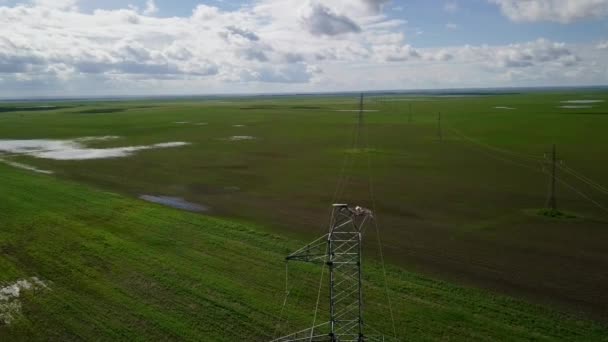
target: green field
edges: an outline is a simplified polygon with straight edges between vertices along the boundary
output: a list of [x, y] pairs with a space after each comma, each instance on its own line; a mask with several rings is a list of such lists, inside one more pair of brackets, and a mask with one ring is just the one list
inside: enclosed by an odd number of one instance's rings
[[[589, 321], [608, 322], [608, 253], [608, 190], [608, 162], [608, 93], [582, 91], [578, 93], [540, 93], [461, 97], [377, 95], [367, 97], [361, 143], [368, 147], [360, 150], [351, 146], [357, 113], [357, 98], [342, 96], [236, 98], [232, 99], [77, 102], [53, 103], [60, 108], [42, 110], [30, 104], [0, 105], [0, 139], [73, 139], [95, 136], [118, 136], [110, 140], [86, 142], [88, 147], [105, 148], [187, 141], [187, 146], [139, 151], [125, 158], [81, 160], [55, 160], [12, 154], [2, 159], [54, 172], [50, 176], [1, 165], [0, 269], [3, 284], [34, 276], [49, 282], [49, 289], [24, 294], [21, 318], [0, 330], [0, 340], [33, 336], [39, 339], [165, 339], [264, 340], [273, 336], [283, 299], [284, 255], [325, 231], [329, 204], [338, 201], [372, 207], [368, 186], [371, 175], [385, 253], [390, 264], [389, 284], [400, 337], [410, 340], [607, 340], [608, 330]], [[293, 270], [296, 285], [287, 307], [288, 322], [277, 329], [283, 333], [310, 325], [318, 281], [318, 268], [301, 266]], [[378, 247], [374, 234], [368, 234], [366, 267], [370, 324], [385, 332], [391, 332], [377, 259]], [[558, 152], [558, 207], [573, 218], [553, 218], [537, 215], [546, 202], [549, 182], [544, 155], [555, 142]], [[169, 209], [136, 199], [143, 194], [175, 196], [210, 208], [208, 216]], [[565, 104], [566, 100], [605, 100], [588, 104]], [[336, 191], [338, 178], [348, 180], [343, 191]], [[437, 117], [442, 114], [440, 141]], [[230, 137], [252, 137], [248, 140], [235, 140]], [[564, 105], [589, 108], [558, 108]]]
[[[0, 231], [0, 281], [4, 284], [36, 276], [49, 287], [23, 292], [19, 299], [20, 308], [9, 325], [0, 325], [0, 340], [157, 340], [262, 341], [270, 339], [273, 335], [302, 329], [311, 324], [319, 275], [318, 268], [293, 265], [291, 271], [291, 292], [281, 325], [277, 329], [283, 298], [283, 256], [300, 244], [244, 224], [173, 210], [44, 176], [33, 175], [0, 166], [4, 199], [0, 204], [2, 227]], [[408, 340], [547, 340], [606, 340], [608, 328], [515, 300], [481, 291], [458, 287], [389, 267], [388, 282], [399, 336]], [[392, 332], [377, 263], [367, 262], [365, 284], [368, 324], [381, 331]], [[327, 317], [321, 313], [319, 321]]]

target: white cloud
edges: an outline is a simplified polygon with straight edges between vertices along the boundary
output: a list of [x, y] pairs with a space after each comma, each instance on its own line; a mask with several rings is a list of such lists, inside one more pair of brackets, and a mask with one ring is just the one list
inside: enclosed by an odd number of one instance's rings
[[381, 12], [386, 4], [387, 4], [392, 1], [390, 0], [363, 0], [365, 6], [367, 6], [368, 10], [373, 11], [371, 12], [377, 13]]
[[416, 49], [409, 45], [398, 46], [394, 45], [379, 45], [374, 48], [374, 55], [378, 61], [390, 62], [413, 61], [444, 62], [453, 60], [460, 63], [468, 63], [475, 64], [482, 68], [502, 69], [512, 69], [538, 67], [571, 67], [581, 62], [581, 58], [563, 43], [557, 43], [542, 39], [530, 42], [498, 46], [469, 46], [435, 49]]
[[599, 44], [595, 47], [598, 49], [608, 49], [608, 41], [605, 41], [598, 43]]
[[[144, 11], [132, 7], [118, 10], [96, 10], [89, 14], [70, 10], [76, 5], [75, 0], [37, 0], [31, 6], [0, 7], [0, 16], [6, 24], [0, 27], [0, 73], [13, 74], [12, 81], [44, 82], [50, 87], [64, 81], [89, 79], [95, 82], [109, 83], [149, 80], [187, 80], [211, 78], [218, 82], [263, 82], [308, 83], [318, 75], [319, 62], [346, 62], [368, 58], [373, 54], [375, 42], [387, 42], [404, 23], [387, 17], [381, 13], [386, 0], [329, 0], [322, 3], [315, 0], [262, 0], [251, 6], [228, 12], [206, 4], [197, 6], [190, 17], [159, 18], [151, 16], [158, 11], [154, 1], [149, 0]], [[404, 45], [404, 36], [392, 42], [395, 50]]]
[[472, 86], [543, 82], [548, 84], [582, 82], [607, 83], [608, 50], [589, 45], [588, 49], [544, 40], [501, 46], [468, 46], [435, 48], [417, 48], [407, 41], [408, 34], [417, 35], [418, 28], [408, 27], [406, 21], [393, 19], [381, 12], [388, 1], [347, 0], [261, 0], [250, 6], [230, 11], [207, 5], [198, 5], [188, 17], [156, 17], [134, 8], [115, 10], [101, 10], [85, 13], [72, 9], [76, 2], [61, 8], [40, 5], [0, 6], [0, 80], [1, 96], [14, 96], [116, 94], [189, 94], [201, 92], [326, 91], [368, 88], [392, 88]]
[[145, 15], [149, 16], [157, 14], [159, 10], [154, 0], [147, 0], [146, 5], [146, 7], [142, 13]]
[[457, 12], [459, 9], [460, 8], [458, 3], [454, 1], [449, 1], [444, 4], [444, 7], [443, 7], [446, 12], [453, 13]]
[[453, 31], [458, 30], [460, 29], [460, 25], [453, 23], [448, 23], [445, 25], [446, 29]]
[[549, 21], [563, 23], [569, 23], [582, 20], [602, 18], [608, 16], [608, 0], [487, 0], [498, 5], [505, 16], [514, 21], [519, 22], [532, 22]]
[[340, 15], [324, 5], [317, 3], [312, 3], [302, 9], [300, 16], [301, 23], [302, 23], [306, 30], [315, 35], [326, 35], [331, 36], [349, 33], [357, 33], [361, 31], [361, 29], [358, 24], [348, 17], [344, 15]]
[[401, 45], [381, 45], [374, 48], [374, 53], [376, 57], [379, 61], [395, 62], [400, 61], [405, 61], [409, 60], [418, 59], [422, 57], [419, 51], [413, 48], [409, 45], [399, 46]]
[[36, 6], [56, 9], [71, 10], [76, 10], [77, 6], [78, 0], [32, 0], [32, 4]]
[[582, 59], [563, 43], [556, 43], [543, 39], [530, 42], [493, 47], [489, 46], [466, 46], [462, 48], [455, 49], [454, 54], [460, 58], [471, 62], [475, 61], [482, 63], [488, 67], [501, 68], [526, 68], [542, 66], [565, 67], [570, 67], [576, 65]]

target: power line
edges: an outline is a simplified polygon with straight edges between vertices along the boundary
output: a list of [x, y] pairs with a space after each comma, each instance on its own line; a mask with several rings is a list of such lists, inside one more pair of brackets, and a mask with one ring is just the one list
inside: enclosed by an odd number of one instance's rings
[[497, 147], [486, 143], [481, 142], [470, 137], [466, 135], [454, 127], [450, 127], [450, 130], [465, 139], [472, 143], [493, 151], [498, 152], [520, 158], [535, 162], [544, 159], [542, 156], [538, 156], [521, 153], [506, 149]]
[[562, 170], [577, 178], [581, 181], [585, 183], [595, 189], [605, 194], [608, 194], [608, 189], [600, 184], [594, 181], [582, 174], [567, 166], [562, 163], [563, 164], [558, 164], [558, 167]]
[[[365, 228], [367, 222], [374, 217], [372, 211], [361, 207], [350, 207], [346, 204], [333, 204], [330, 219], [329, 233], [293, 253], [287, 256], [286, 260], [300, 261], [318, 263], [322, 262], [329, 270], [329, 335], [318, 335], [315, 329], [326, 324], [316, 325], [324, 277], [325, 267], [322, 267], [312, 323], [312, 327], [274, 340], [282, 342], [291, 341], [312, 340], [318, 338], [329, 338], [331, 342], [346, 341], [364, 341], [369, 339], [364, 335], [363, 306], [362, 253], [362, 239]], [[364, 124], [363, 115], [363, 93], [359, 98], [359, 113], [357, 121], [357, 129], [353, 143], [357, 154], [361, 146], [361, 135]], [[383, 252], [381, 253], [385, 288], [390, 310], [393, 331], [396, 337], [396, 330], [386, 277]], [[368, 168], [370, 172], [369, 184], [370, 198], [375, 208], [375, 197], [373, 191], [371, 172], [371, 160], [368, 153]], [[366, 129], [365, 149], [361, 152], [369, 153], [368, 147], [369, 134]], [[349, 182], [349, 178], [339, 181], [343, 191]], [[380, 249], [382, 244], [377, 223], [374, 219]], [[324, 246], [323, 239], [326, 239], [326, 248]], [[352, 164], [354, 158], [350, 158]]]
[[487, 146], [480, 144], [466, 136], [454, 128], [449, 128], [453, 133], [475, 145], [477, 145], [481, 152], [494, 159], [495, 159], [529, 169], [536, 172], [541, 172], [541, 170], [537, 168], [527, 164], [525, 164], [520, 161], [516, 161], [500, 155], [496, 154], [497, 150], [487, 148]]
[[[316, 323], [317, 316], [320, 300], [322, 288], [324, 275], [325, 271], [325, 267], [321, 267], [321, 274], [317, 296], [316, 304], [315, 307], [315, 311], [313, 317], [312, 327], [313, 327], [310, 332], [310, 341], [312, 341], [314, 330]], [[327, 262], [327, 261], [328, 260], [324, 261]]]
[[[558, 177], [554, 178], [563, 185], [565, 186], [580, 196], [604, 211], [608, 212], [608, 208], [604, 206], [600, 203], [594, 200], [583, 192], [577, 188], [571, 185], [562, 179]], [[544, 172], [548, 174], [546, 171]]]
[[[390, 294], [388, 284], [385, 264], [382, 241], [378, 225], [378, 217], [375, 196], [373, 181], [372, 164], [371, 153], [367, 152], [368, 168], [368, 177], [369, 193], [370, 199], [372, 203], [372, 210], [374, 214], [373, 221], [376, 233], [377, 240], [382, 268], [383, 274], [383, 279], [384, 285], [391, 321], [393, 332], [394, 337], [397, 338], [397, 334], [394, 316]], [[366, 149], [370, 148], [369, 147], [369, 129], [366, 125]]]
[[[555, 175], [555, 180], [591, 203], [604, 211], [608, 212], [608, 208], [593, 199], [577, 188], [568, 183]], [[543, 166], [541, 162], [541, 168], [536, 168], [501, 156], [490, 154], [486, 154], [493, 158], [538, 172], [546, 174], [553, 177]], [[510, 151], [503, 150], [479, 143], [463, 134], [454, 128], [450, 128], [453, 132], [472, 143], [497, 152], [508, 153], [517, 156], [517, 153], [510, 153]], [[575, 176], [589, 185], [592, 185], [584, 181], [585, 177], [581, 175]], [[601, 191], [605, 190], [602, 186], [588, 179], [589, 182], [596, 185], [602, 189]], [[575, 171], [571, 169], [563, 169], [570, 171], [574, 176]], [[559, 167], [559, 165], [556, 161], [555, 165]], [[565, 168], [567, 166], [561, 166]]]

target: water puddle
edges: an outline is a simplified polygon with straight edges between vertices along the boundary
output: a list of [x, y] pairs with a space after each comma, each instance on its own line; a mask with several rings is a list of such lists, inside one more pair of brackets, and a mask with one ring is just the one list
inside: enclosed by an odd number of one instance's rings
[[515, 110], [516, 108], [504, 106], [497, 106], [495, 107], [494, 108], [494, 109], [507, 110]]
[[45, 289], [49, 289], [47, 285], [37, 277], [30, 277], [32, 278], [18, 280], [12, 283], [0, 283], [0, 327], [2, 324], [6, 325], [10, 324], [21, 315], [21, 302], [19, 299], [22, 293], [28, 291], [33, 291]]
[[45, 174], [53, 174], [53, 171], [39, 169], [33, 166], [16, 162], [8, 161], [9, 160], [0, 159], [0, 163], [3, 163], [10, 166], [18, 168], [35, 172]]
[[178, 209], [195, 212], [207, 212], [209, 209], [209, 207], [195, 203], [189, 202], [180, 197], [162, 196], [145, 195], [141, 195], [139, 198], [146, 201], [167, 206]]
[[576, 104], [589, 104], [605, 102], [604, 100], [598, 100], [592, 99], [594, 100], [574, 100], [560, 101], [561, 103]]
[[255, 140], [256, 138], [252, 136], [232, 136], [228, 138], [225, 140], [234, 141], [240, 141]]
[[240, 127], [238, 128], [242, 127], [245, 127], [245, 125], [239, 124], [235, 124], [237, 125], [233, 125], [233, 127]]
[[104, 141], [106, 141], [118, 139], [121, 137], [117, 136], [96, 136], [98, 137], [92, 136], [94, 137], [85, 137], [74, 139], [74, 141], [81, 142]]
[[568, 109], [588, 109], [593, 108], [593, 106], [583, 105], [563, 105], [565, 106], [560, 106], [557, 108]]
[[52, 140], [44, 139], [22, 140], [0, 140], [0, 152], [30, 156], [38, 158], [58, 160], [83, 160], [96, 159], [117, 158], [130, 156], [139, 151], [155, 149], [181, 147], [190, 144], [186, 142], [169, 142], [150, 145], [131, 146], [110, 148], [88, 148], [82, 143], [93, 141], [108, 140], [118, 138], [113, 136], [106, 136], [102, 137], [87, 137], [70, 140]]

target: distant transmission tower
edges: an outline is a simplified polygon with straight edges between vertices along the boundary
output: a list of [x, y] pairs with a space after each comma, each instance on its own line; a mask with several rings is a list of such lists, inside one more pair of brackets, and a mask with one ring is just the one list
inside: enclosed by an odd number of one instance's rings
[[558, 210], [557, 209], [556, 188], [556, 171], [557, 155], [556, 146], [554, 143], [552, 147], [551, 165], [551, 169], [550, 190], [549, 195], [547, 203], [547, 207], [554, 211]]
[[441, 143], [443, 140], [443, 135], [441, 122], [442, 118], [441, 113], [440, 111], [438, 114], [437, 124], [438, 122], [437, 128], [437, 132], [439, 140]]
[[329, 233], [286, 257], [287, 260], [317, 263], [324, 263], [329, 269], [329, 292], [330, 320], [307, 329], [273, 340], [273, 342], [304, 341], [351, 342], [376, 341], [385, 341], [384, 336], [364, 335], [362, 279], [361, 259], [363, 227], [369, 219], [373, 219], [373, 214], [370, 210], [360, 207], [350, 207], [346, 204], [333, 204]]
[[411, 124], [412, 122], [412, 105], [410, 102], [409, 107], [408, 122], [409, 123]]

